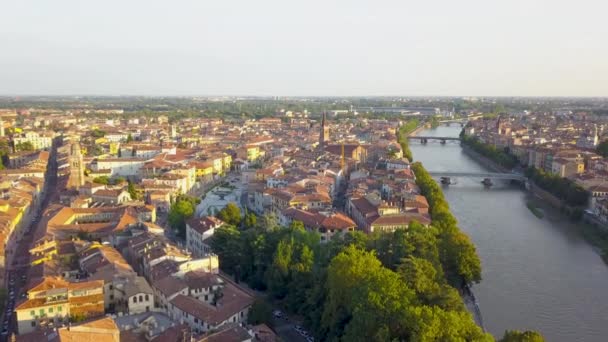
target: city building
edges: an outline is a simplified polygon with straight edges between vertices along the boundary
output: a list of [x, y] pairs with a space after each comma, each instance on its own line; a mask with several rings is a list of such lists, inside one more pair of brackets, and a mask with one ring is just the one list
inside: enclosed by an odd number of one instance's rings
[[27, 298], [15, 308], [18, 330], [21, 335], [39, 329], [56, 326], [74, 317], [89, 318], [98, 317], [104, 315], [104, 304], [103, 281], [68, 282], [58, 277], [44, 277], [42, 281], [27, 290]]
[[200, 257], [211, 253], [211, 248], [209, 245], [208, 239], [213, 236], [215, 229], [220, 227], [225, 224], [224, 222], [219, 219], [212, 216], [206, 216], [199, 218], [192, 218], [186, 222], [186, 245], [189, 251], [196, 257]]

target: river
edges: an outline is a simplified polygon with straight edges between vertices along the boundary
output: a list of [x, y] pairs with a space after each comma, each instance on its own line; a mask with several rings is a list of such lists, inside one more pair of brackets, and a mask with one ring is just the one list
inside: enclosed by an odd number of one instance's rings
[[[500, 338], [506, 329], [531, 330], [540, 331], [548, 341], [608, 341], [608, 267], [590, 245], [584, 239], [575, 225], [519, 188], [506, 183], [499, 183], [486, 190], [476, 179], [457, 179], [457, 183], [444, 188], [444, 194], [463, 231], [469, 234], [475, 245], [482, 262], [483, 280], [473, 288], [481, 310], [486, 330]], [[486, 171], [481, 165], [464, 153], [456, 141], [443, 145], [432, 140], [425, 145], [411, 140], [410, 145], [415, 160], [422, 162], [428, 171]], [[462, 128], [452, 125], [422, 131], [418, 135], [433, 136], [457, 136]], [[527, 208], [526, 203], [532, 200], [543, 208], [545, 216], [540, 220]]]

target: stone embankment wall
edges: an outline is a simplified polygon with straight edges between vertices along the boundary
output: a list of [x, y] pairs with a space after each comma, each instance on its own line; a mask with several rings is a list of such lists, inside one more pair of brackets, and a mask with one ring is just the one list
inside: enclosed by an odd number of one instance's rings
[[527, 189], [533, 194], [537, 196], [543, 200], [547, 202], [552, 206], [559, 209], [563, 207], [565, 205], [559, 198], [535, 185], [534, 183], [529, 181], [527, 185]]
[[[564, 202], [557, 197], [535, 185], [534, 183], [528, 180], [526, 183], [526, 188], [529, 192], [547, 202], [555, 208], [560, 209], [566, 207], [571, 210]], [[481, 155], [466, 145], [462, 144], [462, 148], [465, 153], [472, 158], [481, 164], [485, 167], [493, 171], [498, 172], [511, 172], [508, 170], [489, 159]]]

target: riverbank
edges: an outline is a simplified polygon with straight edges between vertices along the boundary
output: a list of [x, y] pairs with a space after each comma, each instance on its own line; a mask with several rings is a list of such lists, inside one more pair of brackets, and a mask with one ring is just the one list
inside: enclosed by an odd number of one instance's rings
[[427, 123], [426, 123], [419, 126], [415, 129], [409, 133], [409, 136], [416, 136], [419, 132], [429, 128], [431, 127], [431, 125]]
[[581, 231], [581, 232], [585, 239], [587, 241], [596, 248], [596, 252], [600, 255], [603, 261], [608, 265], [608, 232], [603, 228], [593, 224], [585, 222], [579, 226]]
[[[489, 189], [479, 186], [478, 180], [463, 178], [455, 186], [442, 187], [443, 193], [462, 229], [471, 237], [481, 258], [483, 268], [482, 281], [472, 287], [483, 316], [484, 328], [498, 339], [509, 329], [530, 330], [539, 330], [548, 341], [585, 341], [602, 342], [608, 335], [608, 327], [601, 317], [608, 317], [608, 293], [604, 290], [608, 284], [608, 269], [596, 250], [586, 241], [580, 231], [579, 224], [565, 219], [546, 202], [519, 187], [498, 185]], [[489, 171], [464, 153], [459, 144], [412, 144], [411, 148], [416, 160], [420, 161], [430, 170], [441, 172], [456, 172], [480, 173]], [[461, 128], [440, 126], [435, 130], [420, 131], [419, 136], [458, 136]], [[525, 203], [531, 200], [546, 214], [542, 220], [531, 214]]]
[[480, 154], [467, 145], [461, 143], [461, 145], [463, 152], [480, 164], [491, 171], [498, 172], [502, 172], [506, 173], [511, 171], [506, 169], [488, 158]]
[[[548, 191], [543, 189], [537, 185], [531, 179], [527, 179], [526, 184], [526, 188], [531, 194], [540, 198], [548, 202], [555, 208], [561, 211], [570, 218], [579, 219], [581, 215], [582, 209], [570, 206], [563, 200], [554, 195]], [[513, 171], [504, 167], [495, 161], [482, 155], [462, 141], [461, 145], [462, 149], [466, 154], [484, 167], [495, 172], [503, 172], [507, 173]]]
[[[407, 137], [420, 130], [420, 123], [418, 119], [414, 119], [408, 121], [397, 129], [396, 136], [398, 141], [401, 147], [403, 157], [410, 161], [413, 161], [413, 156], [410, 149]], [[421, 125], [424, 126], [425, 124]]]
[[440, 251], [440, 257], [449, 285], [458, 289], [464, 304], [472, 315], [477, 325], [485, 331], [480, 308], [470, 286], [481, 281], [481, 262], [476, 249], [469, 236], [461, 230], [447, 203], [442, 190], [420, 162], [412, 164], [411, 168], [416, 176], [416, 183], [420, 189], [421, 194], [426, 197], [429, 204], [429, 210], [432, 221], [432, 225], [438, 229], [437, 234], [438, 243], [443, 247]]
[[[468, 236], [460, 230], [453, 215], [449, 209], [442, 190], [429, 174], [421, 163], [413, 163], [412, 168], [416, 177], [416, 182], [429, 203], [431, 217], [434, 223], [441, 227], [437, 237], [444, 244], [446, 251], [440, 254], [440, 258], [443, 264], [447, 279], [451, 286], [457, 289], [465, 306], [472, 316], [476, 324], [485, 332], [481, 310], [470, 285], [481, 281], [481, 263], [475, 247]], [[413, 136], [430, 127], [430, 123], [424, 123], [406, 133], [404, 126], [400, 131], [398, 137], [399, 143], [409, 149], [407, 142], [407, 136]], [[454, 245], [454, 241], [458, 241], [458, 247]]]
[[[562, 216], [574, 221], [582, 221], [578, 225], [581, 234], [600, 256], [606, 265], [608, 265], [608, 232], [603, 225], [594, 224], [585, 220], [581, 219], [581, 215], [582, 209], [573, 207], [568, 205], [561, 199], [549, 192], [541, 188], [532, 181], [528, 180], [525, 188], [528, 193], [548, 204]], [[510, 172], [495, 162], [483, 156], [465, 144], [461, 144], [462, 150], [470, 157], [487, 169], [498, 172]], [[544, 218], [544, 213], [533, 204], [529, 202], [525, 204], [533, 214], [540, 219]]]
[[526, 204], [527, 208], [538, 218], [541, 219], [545, 216], [544, 215], [541, 209], [538, 208], [535, 204], [530, 201], [529, 200]]

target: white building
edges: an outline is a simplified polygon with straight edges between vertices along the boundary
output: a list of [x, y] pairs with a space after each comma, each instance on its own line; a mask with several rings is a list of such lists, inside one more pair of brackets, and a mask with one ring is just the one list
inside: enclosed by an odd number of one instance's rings
[[143, 277], [138, 276], [129, 281], [119, 285], [117, 290], [124, 291], [124, 297], [126, 300], [127, 314], [136, 314], [153, 311], [154, 307], [154, 291]]
[[186, 245], [188, 250], [198, 257], [206, 255], [212, 251], [207, 241], [207, 239], [213, 236], [215, 229], [220, 227], [225, 224], [224, 222], [219, 219], [212, 216], [207, 216], [199, 218], [192, 218], [186, 222]]
[[13, 142], [16, 148], [19, 146], [17, 145], [29, 142], [35, 150], [41, 150], [41, 149], [45, 150], [49, 149], [52, 145], [53, 136], [52, 134], [44, 133], [41, 134], [33, 131], [28, 132], [24, 133], [13, 136]]
[[92, 162], [91, 165], [92, 170], [96, 171], [99, 170], [111, 170], [111, 176], [121, 176], [126, 177], [131, 176], [133, 177], [138, 175], [139, 171], [144, 165], [146, 161], [145, 159], [129, 158], [106, 158], [104, 159], [97, 159]]
[[199, 333], [207, 332], [211, 330], [215, 330], [229, 323], [243, 323], [247, 321], [249, 310], [253, 302], [253, 297], [230, 284], [226, 284], [221, 290], [214, 293], [210, 303], [198, 300], [198, 299], [180, 294], [170, 301], [168, 314], [174, 320], [178, 322], [188, 324], [194, 332]]

